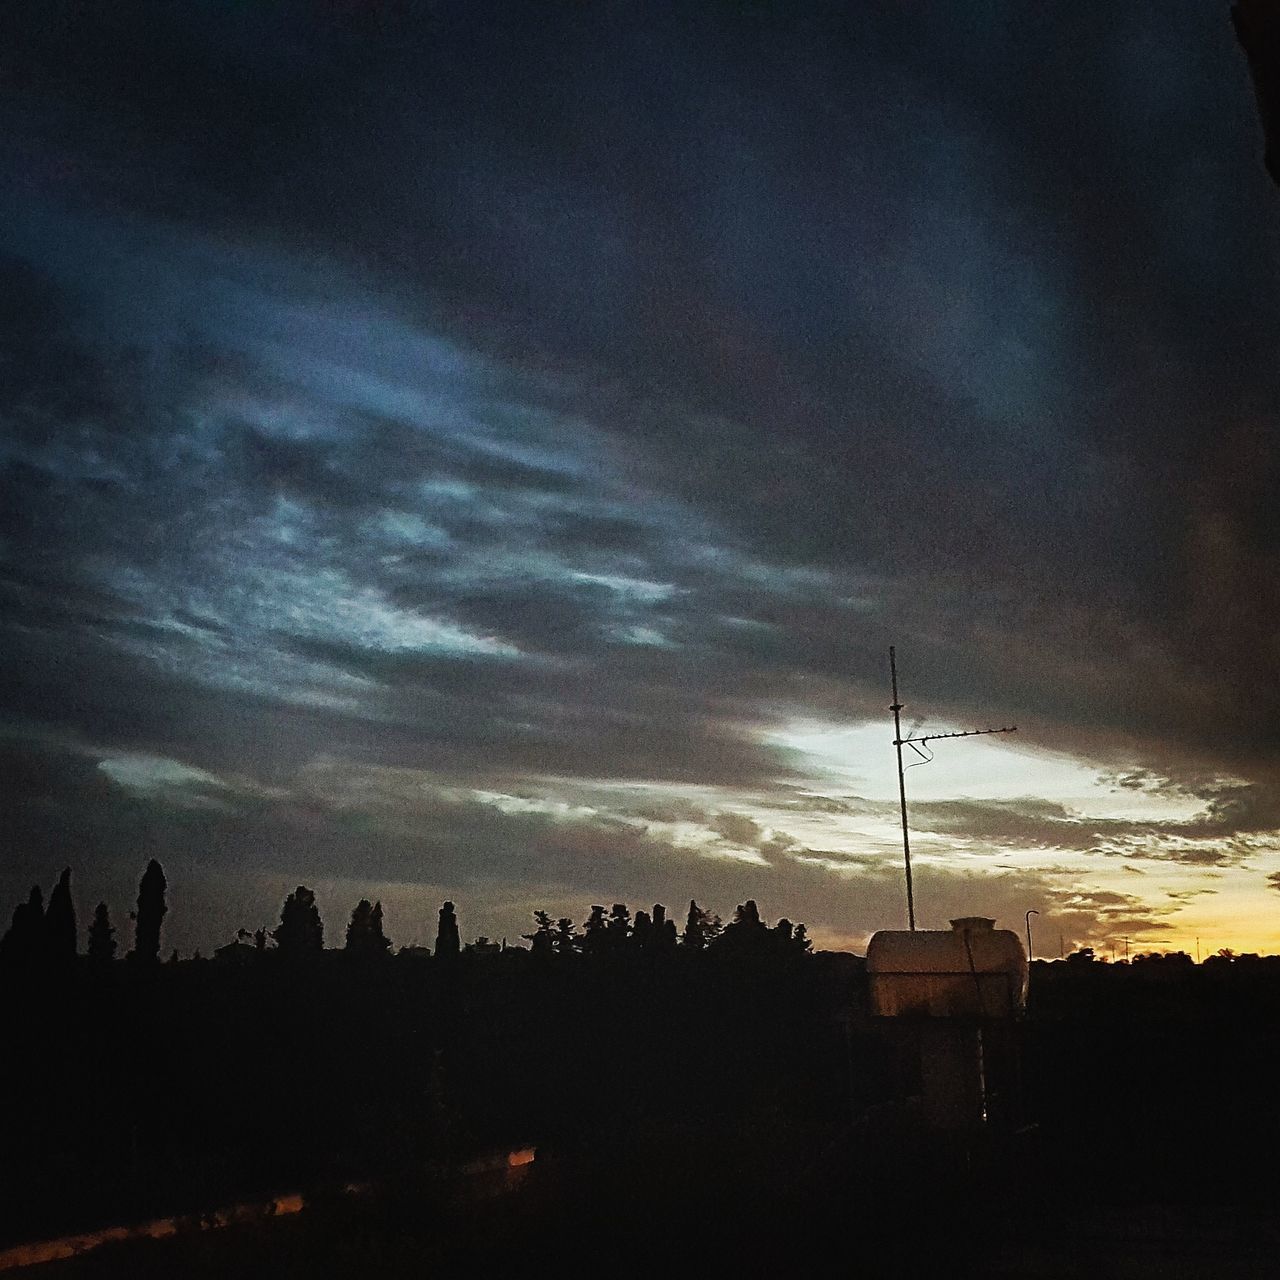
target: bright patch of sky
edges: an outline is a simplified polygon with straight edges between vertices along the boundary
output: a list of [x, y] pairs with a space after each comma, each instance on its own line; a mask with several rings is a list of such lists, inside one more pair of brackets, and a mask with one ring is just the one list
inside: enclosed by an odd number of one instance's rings
[[580, 572], [574, 571], [569, 574], [570, 580], [604, 586], [622, 596], [632, 598], [644, 603], [652, 603], [668, 599], [675, 593], [675, 589], [671, 584], [626, 577], [619, 575]]
[[658, 648], [676, 648], [674, 642], [652, 627], [640, 625], [628, 625], [609, 629], [608, 634], [622, 643], [639, 647]]
[[[1013, 800], [1031, 796], [1099, 816], [1136, 819], [1173, 820], [1189, 819], [1204, 808], [1204, 802], [1194, 797], [1159, 794], [1113, 786], [1105, 772], [1070, 757], [1024, 746], [1011, 734], [928, 744], [934, 753], [934, 763], [914, 765], [906, 772], [908, 800], [935, 801], [969, 798]], [[767, 740], [798, 757], [801, 766], [812, 770], [817, 784], [837, 795], [848, 792], [871, 799], [897, 801], [898, 785], [892, 726], [888, 719], [882, 724], [869, 723], [850, 727], [803, 721], [766, 735]], [[916, 734], [957, 732], [974, 726], [933, 723]], [[917, 757], [904, 750], [904, 763], [912, 764]]]
[[132, 791], [146, 793], [169, 790], [173, 788], [220, 787], [224, 785], [218, 777], [201, 769], [191, 767], [172, 759], [145, 754], [118, 754], [108, 756], [99, 762], [98, 768], [115, 783]]
[[315, 573], [263, 570], [256, 575], [255, 622], [264, 629], [272, 626], [302, 637], [337, 640], [384, 652], [412, 651], [511, 656], [517, 656], [519, 650], [499, 638], [471, 633], [451, 622], [395, 607], [373, 588], [355, 586], [341, 573], [333, 569]]

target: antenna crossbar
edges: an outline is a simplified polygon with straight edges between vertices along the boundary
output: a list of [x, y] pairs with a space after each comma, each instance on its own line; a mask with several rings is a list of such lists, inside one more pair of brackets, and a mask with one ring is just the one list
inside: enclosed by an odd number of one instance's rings
[[889, 646], [889, 656], [893, 702], [890, 707], [894, 717], [895, 736], [893, 743], [896, 751], [908, 919], [909, 929], [914, 932], [916, 927], [910, 852], [910, 845], [905, 783], [905, 768], [913, 767], [903, 765], [902, 747], [908, 746], [927, 764], [932, 758], [932, 751], [927, 755], [920, 749], [920, 745], [939, 740], [1016, 732], [1016, 726], [1006, 726], [928, 735], [903, 737], [901, 733], [901, 715], [904, 705], [899, 699], [895, 647]]
[[[1016, 732], [1018, 726], [1006, 726], [1004, 727], [990, 728], [920, 736], [909, 736], [900, 740], [902, 745], [907, 745], [932, 741], [993, 734]], [[896, 739], [894, 745], [900, 745]]]

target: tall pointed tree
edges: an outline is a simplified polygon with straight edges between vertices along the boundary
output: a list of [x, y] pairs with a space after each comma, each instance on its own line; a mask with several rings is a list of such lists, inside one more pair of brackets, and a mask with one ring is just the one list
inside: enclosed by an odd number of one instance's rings
[[677, 929], [674, 921], [667, 919], [665, 905], [655, 903], [652, 916], [653, 926], [651, 941], [651, 948], [660, 951], [668, 951], [676, 945], [677, 939]]
[[162, 920], [167, 911], [165, 896], [167, 882], [160, 864], [157, 860], [151, 859], [140, 882], [136, 910], [133, 916], [135, 923], [135, 944], [130, 956], [135, 961], [148, 964], [158, 963]]
[[591, 905], [589, 917], [584, 923], [577, 943], [584, 954], [591, 955], [599, 954], [605, 946], [607, 925], [604, 906], [599, 904]]
[[271, 932], [282, 958], [293, 960], [318, 956], [323, 950], [323, 925], [316, 903], [314, 891], [300, 884], [286, 899], [282, 908], [280, 925]]
[[64, 870], [51, 894], [43, 925], [43, 939], [45, 956], [50, 963], [60, 964], [73, 960], [77, 953], [77, 932], [75, 911], [70, 888], [71, 870], [68, 866]]
[[361, 899], [353, 910], [346, 931], [345, 950], [350, 953], [367, 953], [369, 936], [372, 928], [371, 922], [372, 906], [368, 899]]
[[699, 908], [695, 900], [691, 900], [682, 939], [684, 945], [696, 950], [704, 949], [721, 934], [721, 919], [709, 911]]
[[94, 918], [89, 928], [88, 941], [88, 957], [95, 963], [108, 963], [113, 960], [117, 946], [114, 935], [115, 931], [110, 922], [108, 908], [106, 902], [100, 902], [95, 910]]
[[354, 955], [372, 957], [385, 955], [391, 942], [384, 936], [382, 910], [379, 902], [371, 906], [368, 900], [362, 898], [353, 911], [346, 933], [346, 951]]
[[459, 955], [461, 950], [459, 930], [454, 904], [447, 900], [440, 909], [435, 949], [435, 955], [442, 959], [454, 959]]
[[391, 941], [385, 934], [384, 927], [384, 915], [380, 900], [376, 900], [371, 914], [372, 944], [376, 949], [376, 954], [385, 955], [390, 951]]
[[43, 895], [38, 884], [31, 888], [27, 901], [18, 905], [13, 912], [11, 927], [0, 941], [0, 959], [13, 963], [27, 964], [38, 959], [41, 947], [44, 914]]

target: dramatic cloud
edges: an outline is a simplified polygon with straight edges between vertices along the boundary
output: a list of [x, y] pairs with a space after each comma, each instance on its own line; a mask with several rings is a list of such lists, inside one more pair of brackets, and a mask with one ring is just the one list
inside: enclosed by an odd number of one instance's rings
[[1016, 751], [958, 754], [908, 775], [928, 912], [1053, 910], [1068, 940], [1182, 928], [1208, 910], [1190, 877], [1224, 874], [1205, 931], [1262, 946], [1257, 864], [1280, 848], [1280, 695], [1275, 684], [1280, 532], [1274, 517], [1280, 259], [1247, 74], [1225, 14], [1189, 0], [1141, 14], [1070, 6], [871, 4], [808, 14], [789, 6], [616, 7], [481, 5], [80, 6], [53, 0], [12, 19], [0, 44], [0, 307], [0, 702], [14, 838], [0, 887], [12, 897], [70, 860], [119, 899], [146, 855], [183, 865], [192, 888], [185, 940], [207, 945], [251, 899], [299, 879], [452, 891], [492, 933], [515, 933], [538, 900], [702, 895], [723, 912], [748, 895], [852, 943], [901, 916], [884, 649], [898, 643], [909, 715], [951, 728], [1015, 720]]

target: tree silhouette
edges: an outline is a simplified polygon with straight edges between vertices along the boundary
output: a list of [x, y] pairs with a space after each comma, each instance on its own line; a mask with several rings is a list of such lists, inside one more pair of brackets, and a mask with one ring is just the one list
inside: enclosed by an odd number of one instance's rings
[[374, 942], [379, 954], [387, 954], [392, 944], [390, 939], [386, 936], [384, 926], [384, 915], [380, 900], [375, 900], [371, 919], [372, 923], [372, 931]]
[[110, 922], [108, 908], [106, 902], [100, 902], [96, 907], [94, 917], [89, 929], [88, 938], [88, 957], [95, 963], [108, 963], [113, 960], [117, 945], [114, 937], [115, 931]]
[[75, 959], [77, 952], [77, 933], [75, 912], [70, 889], [71, 868], [64, 869], [51, 894], [43, 925], [43, 950], [49, 962], [59, 965]]
[[696, 901], [691, 900], [682, 937], [683, 944], [697, 950], [703, 949], [718, 937], [721, 931], [720, 917], [698, 907]]
[[440, 909], [435, 950], [436, 958], [453, 959], [459, 955], [461, 949], [458, 924], [454, 904], [447, 900]]
[[132, 914], [135, 921], [135, 944], [129, 958], [141, 963], [154, 964], [158, 962], [162, 921], [167, 909], [165, 899], [166, 881], [161, 865], [153, 858], [149, 863], [140, 882], [136, 911]]
[[0, 958], [13, 963], [28, 963], [37, 959], [41, 949], [44, 916], [43, 895], [39, 885], [34, 885], [26, 902], [19, 904], [14, 911], [10, 928], [0, 941]]
[[589, 917], [582, 926], [582, 932], [577, 940], [577, 944], [585, 955], [599, 954], [606, 944], [606, 928], [605, 909], [602, 904], [591, 905]]
[[554, 937], [554, 946], [557, 954], [565, 955], [572, 954], [575, 950], [577, 939], [574, 925], [571, 919], [567, 917], [557, 919]]
[[345, 948], [348, 953], [364, 957], [385, 956], [390, 946], [390, 940], [384, 935], [382, 910], [379, 902], [371, 906], [367, 899], [362, 899], [353, 911], [350, 922], [347, 927]]
[[654, 904], [652, 916], [653, 925], [650, 944], [653, 949], [664, 951], [674, 948], [677, 942], [678, 935], [675, 922], [667, 919], [665, 906], [661, 904]]
[[286, 899], [282, 908], [280, 924], [272, 933], [282, 958], [293, 960], [318, 956], [323, 950], [323, 924], [316, 904], [314, 891], [300, 884]]
[[536, 927], [533, 933], [522, 936], [532, 944], [531, 950], [534, 955], [545, 956], [553, 953], [554, 936], [552, 922], [548, 912], [544, 910], [539, 910], [534, 912]]
[[653, 941], [653, 926], [652, 919], [648, 912], [639, 908], [635, 914], [632, 926], [632, 945], [642, 949], [647, 949]]
[[750, 899], [736, 907], [733, 919], [724, 927], [719, 943], [729, 949], [760, 949], [766, 942], [768, 930], [762, 921], [755, 901]]
[[610, 950], [619, 951], [625, 946], [632, 933], [631, 914], [625, 904], [615, 903], [611, 908], [604, 935], [606, 944]]

